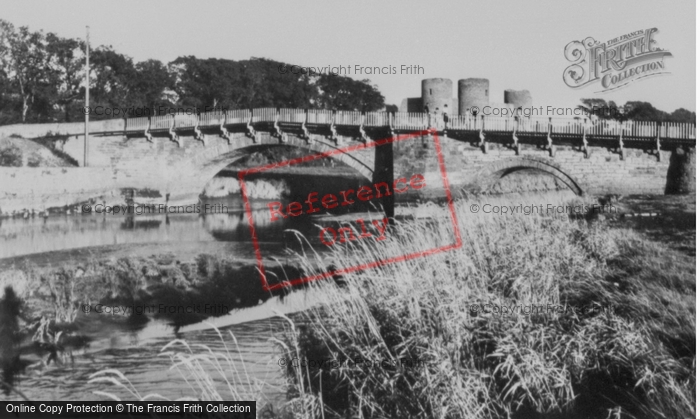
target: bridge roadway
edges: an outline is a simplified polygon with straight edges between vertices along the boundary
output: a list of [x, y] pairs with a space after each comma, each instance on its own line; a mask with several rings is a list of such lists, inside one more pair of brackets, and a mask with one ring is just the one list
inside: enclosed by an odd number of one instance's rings
[[189, 135], [201, 140], [205, 138], [203, 134], [215, 132], [227, 139], [234, 132], [244, 132], [254, 137], [258, 131], [269, 131], [282, 140], [290, 133], [307, 138], [312, 134], [325, 135], [337, 141], [343, 135], [366, 141], [400, 133], [415, 132], [435, 128], [454, 138], [475, 139], [482, 145], [489, 141], [510, 142], [517, 149], [519, 144], [543, 144], [551, 149], [553, 144], [579, 144], [586, 152], [588, 146], [596, 145], [617, 148], [621, 151], [626, 148], [670, 150], [679, 146], [695, 147], [696, 129], [695, 124], [642, 121], [623, 121], [599, 120], [595, 122], [588, 118], [507, 117], [451, 115], [433, 115], [425, 113], [387, 112], [372, 112], [261, 108], [249, 110], [235, 110], [195, 114], [176, 114], [125, 119], [124, 134], [131, 136], [145, 136], [150, 139], [155, 135], [168, 135], [179, 144], [182, 136]]

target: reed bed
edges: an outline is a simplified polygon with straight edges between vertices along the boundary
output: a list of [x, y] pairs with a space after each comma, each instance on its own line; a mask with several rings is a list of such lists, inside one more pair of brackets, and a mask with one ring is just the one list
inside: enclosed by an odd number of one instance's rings
[[[246, 374], [232, 352], [216, 353], [202, 346], [195, 351], [184, 341], [176, 340], [163, 349], [192, 388], [192, 398], [207, 400], [258, 400], [259, 417], [302, 418], [682, 418], [695, 417], [695, 259], [645, 239], [633, 231], [613, 228], [604, 221], [570, 220], [566, 214], [489, 214], [471, 211], [471, 205], [489, 203], [493, 205], [533, 204], [576, 205], [585, 201], [552, 194], [501, 198], [461, 199], [456, 205], [457, 219], [463, 243], [458, 249], [335, 276], [333, 280], [312, 282], [309, 287], [325, 296], [323, 303], [307, 311], [298, 325], [291, 320], [285, 338], [278, 341], [282, 357], [299, 361], [287, 364], [288, 402], [274, 409], [264, 403], [264, 387]], [[455, 235], [447, 209], [431, 204], [413, 212], [424, 218], [396, 223], [384, 241], [360, 240], [333, 247], [330, 254], [302, 253], [296, 256], [308, 274], [324, 271], [332, 264], [336, 269], [422, 251], [454, 242]], [[128, 390], [131, 398], [158, 398], [157, 394], [140, 395], [118, 371], [108, 370], [93, 376], [94, 383], [108, 382]], [[102, 396], [117, 397], [100, 390]]]
[[[473, 213], [469, 207], [476, 202], [509, 205], [521, 201], [524, 205], [542, 203], [542, 196], [459, 201], [456, 208], [463, 245], [459, 249], [352, 273], [311, 285], [326, 295], [325, 304], [306, 313], [307, 321], [289, 336], [306, 368], [290, 366], [287, 372], [300, 397], [309, 392], [323, 400], [325, 417], [400, 418], [593, 417], [690, 417], [695, 415], [695, 309], [694, 260], [643, 239], [632, 231], [612, 229], [603, 222], [570, 221], [566, 215], [505, 215]], [[454, 242], [454, 233], [445, 208], [436, 208], [434, 216], [419, 222], [399, 223], [386, 241], [359, 240], [344, 247], [335, 246], [330, 257], [306, 253], [300, 257], [309, 273], [322, 271], [331, 261], [337, 268], [416, 252]], [[578, 204], [565, 197], [548, 198], [553, 204]], [[503, 313], [514, 306], [519, 313]]]

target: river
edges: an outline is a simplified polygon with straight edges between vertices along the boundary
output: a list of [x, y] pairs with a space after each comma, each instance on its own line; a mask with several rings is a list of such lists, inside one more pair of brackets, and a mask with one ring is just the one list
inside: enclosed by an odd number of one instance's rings
[[[176, 329], [163, 321], [153, 319], [141, 324], [113, 322], [104, 313], [89, 329], [89, 347], [75, 351], [71, 360], [44, 368], [29, 368], [15, 378], [14, 387], [32, 400], [82, 400], [105, 399], [95, 390], [114, 394], [123, 399], [134, 399], [133, 395], [118, 386], [107, 383], [89, 383], [91, 374], [109, 369], [118, 370], [126, 376], [140, 396], [156, 393], [166, 398], [196, 397], [201, 396], [176, 369], [171, 369], [174, 362], [160, 350], [175, 338], [185, 340], [195, 352], [207, 352], [198, 343], [220, 353], [229, 351], [246, 378], [236, 385], [246, 394], [262, 389], [263, 398], [275, 405], [281, 404], [286, 397], [285, 377], [278, 361], [282, 352], [275, 339], [281, 339], [290, 325], [278, 314], [288, 314], [297, 321], [301, 320], [300, 312], [316, 304], [322, 297], [309, 290], [291, 292], [285, 299], [272, 298], [254, 307], [232, 311], [226, 315]], [[227, 256], [253, 265], [256, 259], [248, 218], [241, 208], [240, 196], [207, 199], [203, 202], [225, 207], [227, 212], [211, 214], [117, 214], [95, 213], [8, 218], [0, 220], [0, 273], [30, 267], [52, 269], [93, 260], [115, 259], [124, 257], [169, 254], [180, 260], [188, 260], [199, 254]], [[296, 231], [307, 237], [318, 236], [319, 224], [330, 225], [320, 218], [300, 217], [271, 222], [268, 209], [253, 210], [253, 220], [261, 249], [266, 258], [289, 259], [288, 249], [298, 250], [299, 242]], [[210, 371], [223, 390], [222, 398], [232, 398], [224, 378]], [[317, 239], [308, 241], [316, 250], [323, 251], [324, 247]], [[336, 178], [332, 183], [338, 187], [354, 183], [357, 179], [338, 182]], [[180, 344], [170, 349], [186, 353], [190, 350]], [[87, 314], [80, 313], [76, 322], [86, 319]], [[20, 397], [12, 393], [9, 398]]]
[[[216, 353], [228, 353], [235, 364], [223, 376], [209, 366], [204, 367], [215, 381], [223, 399], [259, 399], [278, 407], [285, 401], [287, 389], [284, 371], [280, 366], [282, 351], [279, 342], [290, 328], [290, 322], [279, 315], [288, 315], [297, 324], [304, 321], [302, 312], [321, 302], [323, 297], [311, 288], [292, 292], [283, 299], [274, 297], [251, 307], [233, 310], [225, 315], [175, 328], [164, 320], [152, 317], [140, 322], [113, 321], [108, 314], [80, 313], [75, 321], [89, 337], [89, 346], [73, 352], [72, 358], [45, 368], [27, 368], [15, 378], [15, 388], [32, 400], [84, 400], [105, 399], [103, 392], [128, 400], [154, 394], [171, 399], [204, 397], [185, 371], [172, 368], [174, 362], [161, 349], [178, 338], [190, 345], [175, 344], [168, 349], [184, 353], [207, 354], [209, 349]], [[164, 255], [184, 262], [202, 254], [220, 256], [254, 266], [257, 260], [248, 217], [242, 209], [241, 196], [236, 194], [217, 198], [207, 198], [202, 203], [225, 208], [225, 212], [190, 214], [112, 214], [91, 212], [82, 214], [19, 217], [0, 219], [0, 274], [30, 266], [36, 269], [54, 269], [91, 261]], [[357, 211], [273, 220], [264, 200], [255, 201], [252, 219], [262, 256], [267, 260], [274, 259], [285, 265], [294, 263], [289, 251], [300, 251], [302, 244], [322, 253], [328, 248], [321, 243], [319, 232], [322, 228], [362, 218], [366, 220], [383, 218], [382, 212], [368, 206], [352, 208]], [[359, 180], [355, 178], [325, 176], [319, 185], [310, 183], [310, 177], [296, 176], [288, 197], [280, 200], [302, 202], [310, 190], [326, 191], [357, 187]], [[91, 375], [106, 370], [117, 370], [129, 380], [131, 392], [115, 384], [90, 382]], [[397, 219], [431, 216], [430, 202], [415, 206], [408, 201], [397, 206]], [[258, 276], [249, 278], [235, 278], [236, 281], [260, 281]], [[232, 379], [236, 394], [232, 394], [226, 381]], [[10, 398], [18, 399], [17, 393], [11, 393]], [[302, 234], [308, 241], [298, 240]]]

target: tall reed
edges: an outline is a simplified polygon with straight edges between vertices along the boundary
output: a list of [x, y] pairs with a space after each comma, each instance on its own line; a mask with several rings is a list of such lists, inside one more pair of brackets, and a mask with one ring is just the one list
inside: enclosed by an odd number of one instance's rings
[[[695, 414], [694, 320], [694, 262], [627, 231], [612, 229], [602, 223], [589, 224], [560, 215], [490, 214], [472, 210], [471, 205], [541, 204], [542, 197], [510, 197], [462, 201], [456, 207], [463, 244], [459, 249], [343, 275], [332, 282], [316, 282], [312, 286], [327, 295], [323, 305], [307, 312], [308, 324], [292, 333], [300, 357], [317, 366], [321, 360], [334, 360], [312, 370], [302, 368], [288, 372], [323, 400], [327, 416], [440, 418], [539, 417], [687, 417]], [[437, 208], [428, 220], [398, 224], [387, 241], [360, 240], [332, 248], [330, 256], [307, 254], [300, 257], [308, 273], [322, 272], [329, 263], [341, 268], [439, 247], [455, 241], [447, 210]], [[549, 196], [547, 201], [554, 205], [576, 205], [584, 202]], [[519, 314], [496, 313], [494, 307], [519, 307]], [[533, 306], [545, 309], [533, 315]]]

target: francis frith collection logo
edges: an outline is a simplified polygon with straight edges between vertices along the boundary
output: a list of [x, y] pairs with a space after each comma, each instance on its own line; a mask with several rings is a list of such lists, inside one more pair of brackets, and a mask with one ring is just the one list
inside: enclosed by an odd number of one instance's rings
[[580, 88], [597, 82], [603, 88], [595, 93], [612, 91], [621, 88], [639, 80], [652, 76], [668, 74], [664, 58], [673, 56], [670, 52], [657, 47], [653, 36], [658, 32], [657, 27], [644, 30], [639, 30], [601, 43], [590, 36], [582, 41], [573, 41], [566, 45], [564, 52], [566, 58], [571, 64], [565, 70], [563, 76], [564, 81], [570, 88]]

